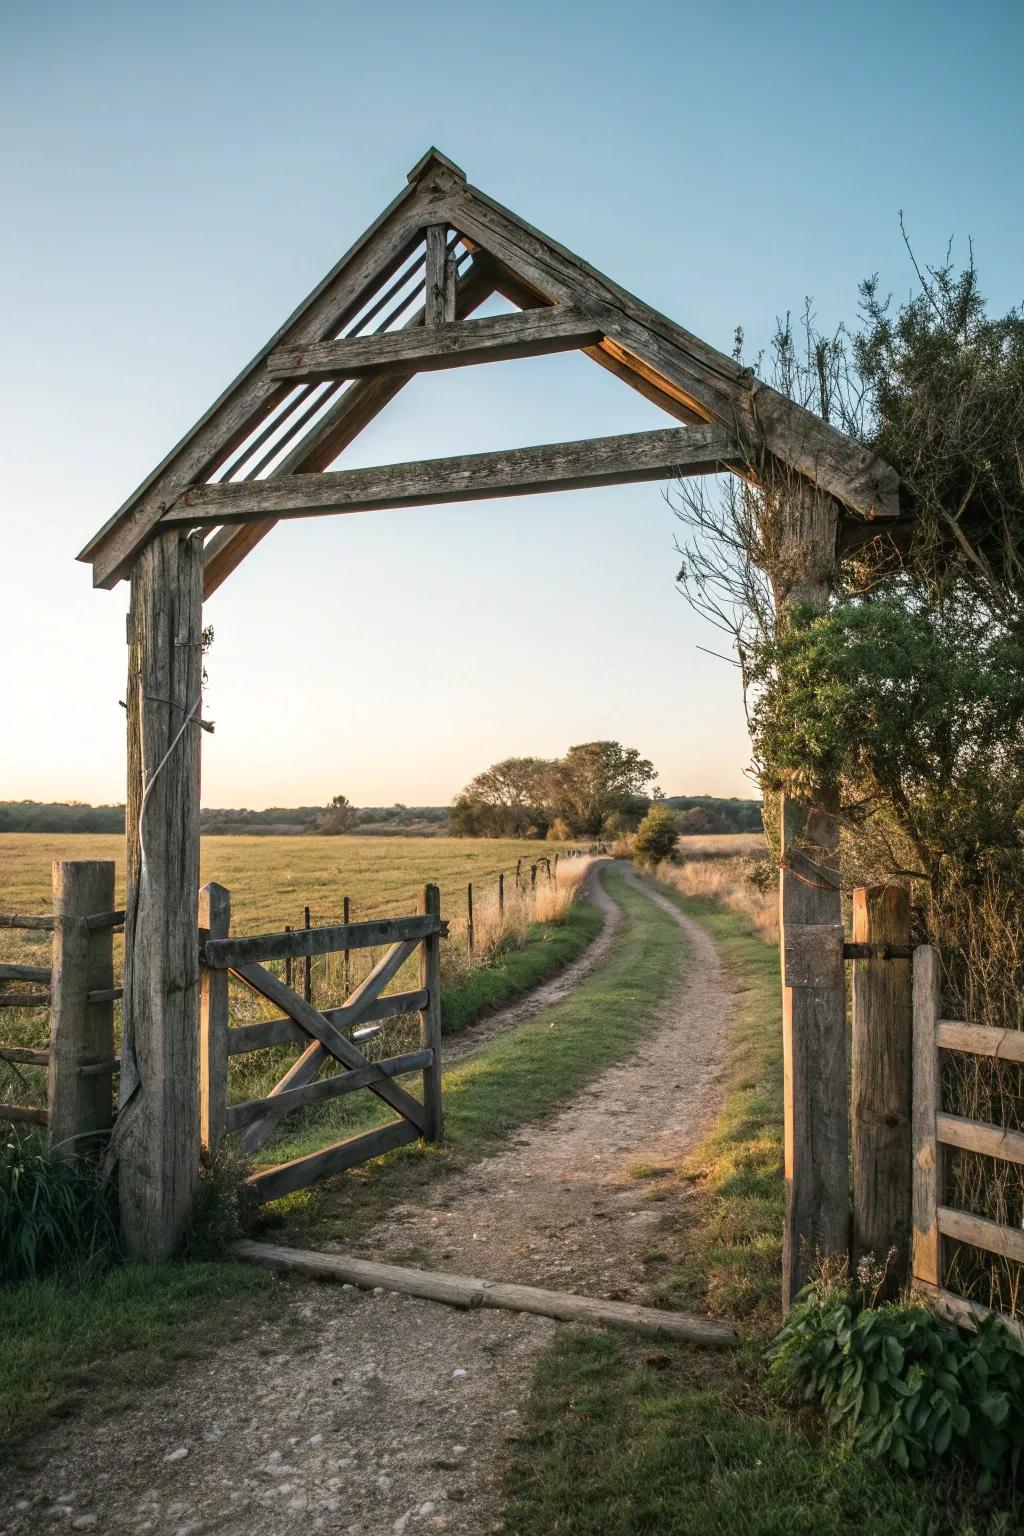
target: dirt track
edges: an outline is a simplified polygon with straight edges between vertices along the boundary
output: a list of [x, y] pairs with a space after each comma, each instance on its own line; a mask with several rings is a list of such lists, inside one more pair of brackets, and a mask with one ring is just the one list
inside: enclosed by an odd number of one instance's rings
[[[560, 1325], [536, 1317], [485, 1311], [461, 1313], [420, 1300], [329, 1286], [282, 1287], [282, 1323], [263, 1327], [148, 1393], [123, 1417], [92, 1428], [51, 1431], [31, 1448], [38, 1469], [3, 1491], [0, 1532], [12, 1536], [52, 1529], [288, 1536], [314, 1532], [375, 1536], [443, 1530], [462, 1536], [500, 1530], [500, 1469], [538, 1353]], [[727, 1049], [729, 999], [710, 937], [664, 898], [644, 885], [644, 892], [677, 920], [690, 951], [682, 981], [666, 1001], [660, 1023], [626, 1061], [604, 1073], [553, 1117], [519, 1132], [505, 1151], [430, 1189], [419, 1202], [398, 1206], [356, 1249], [360, 1254], [626, 1299], [642, 1294], [642, 1250], [663, 1217], [630, 1170], [673, 1162], [703, 1131], [718, 1104], [716, 1085]], [[606, 921], [597, 964], [610, 945], [618, 908], [598, 886]]]

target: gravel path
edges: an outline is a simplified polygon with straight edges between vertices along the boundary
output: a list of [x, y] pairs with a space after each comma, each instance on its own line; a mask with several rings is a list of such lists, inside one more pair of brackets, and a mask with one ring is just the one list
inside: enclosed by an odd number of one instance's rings
[[[538, 1355], [561, 1324], [532, 1316], [486, 1311], [463, 1313], [420, 1300], [327, 1285], [281, 1287], [281, 1322], [264, 1326], [151, 1391], [116, 1420], [52, 1431], [28, 1448], [27, 1462], [0, 1492], [0, 1534], [11, 1536], [60, 1529], [206, 1536], [303, 1536], [315, 1532], [368, 1536], [414, 1536], [436, 1530], [468, 1536], [501, 1530], [501, 1470]], [[726, 1056], [730, 1004], [713, 944], [706, 932], [626, 868], [625, 875], [674, 918], [685, 935], [690, 954], [682, 981], [665, 1002], [660, 1023], [625, 1062], [607, 1071], [553, 1117], [521, 1131], [505, 1150], [426, 1191], [421, 1200], [400, 1206], [357, 1246], [365, 1256], [410, 1259], [422, 1265], [624, 1299], [642, 1298], [642, 1252], [665, 1212], [631, 1170], [674, 1164], [707, 1126], [718, 1104], [717, 1082]], [[614, 917], [584, 959], [608, 952]]]

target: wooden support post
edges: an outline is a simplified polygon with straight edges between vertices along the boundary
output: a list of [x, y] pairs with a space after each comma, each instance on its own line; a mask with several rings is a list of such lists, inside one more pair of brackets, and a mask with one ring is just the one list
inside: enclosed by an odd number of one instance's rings
[[447, 225], [429, 225], [425, 232], [426, 256], [424, 310], [424, 325], [435, 326], [445, 323], [448, 287], [447, 270]]
[[[312, 1003], [312, 956], [308, 953], [304, 958], [304, 969], [303, 992], [304, 999], [308, 1003]], [[304, 929], [309, 930], [311, 926], [310, 908], [307, 904], [304, 908]]]
[[[114, 1057], [113, 1001], [88, 1001], [90, 992], [113, 991], [112, 926], [90, 929], [85, 920], [91, 915], [109, 911], [114, 907], [115, 867], [112, 861], [56, 861], [52, 869], [54, 928], [52, 955], [51, 1008], [48, 1091], [50, 1143], [68, 1154], [104, 1150], [100, 1143], [113, 1124], [112, 1061]], [[107, 1063], [106, 1071], [82, 1073], [82, 1067]]]
[[[228, 1006], [229, 972], [203, 966], [200, 978], [200, 1135], [202, 1148], [208, 1153], [214, 1153], [225, 1130], [227, 1101], [229, 1011]], [[202, 888], [199, 895], [199, 927], [207, 931], [210, 938], [228, 938], [230, 926], [230, 892], [219, 884], [211, 883]]]
[[559, 854], [557, 851], [554, 856], [553, 867], [553, 878], [557, 881], [557, 875]]
[[123, 1043], [120, 1106], [112, 1150], [118, 1164], [122, 1234], [126, 1254], [134, 1260], [161, 1261], [175, 1250], [189, 1212], [198, 1173], [199, 1143], [198, 1046], [199, 978], [197, 911], [199, 859], [200, 730], [202, 671], [202, 539], [159, 531], [137, 557], [132, 573], [129, 626], [127, 835], [128, 839]]
[[[290, 989], [293, 984], [293, 958], [290, 954], [285, 961], [285, 983]], [[286, 925], [284, 930], [287, 934], [293, 931], [292, 925]]]
[[942, 1240], [937, 1221], [937, 1207], [945, 1202], [943, 1148], [936, 1137], [936, 1117], [941, 1107], [939, 1057], [936, 1038], [941, 1009], [941, 977], [938, 953], [932, 946], [920, 946], [913, 954], [913, 1228], [912, 1277], [940, 1287], [943, 1283]]
[[[781, 809], [780, 925], [783, 960], [784, 1145], [787, 1199], [783, 1263], [783, 1304], [787, 1308], [820, 1259], [849, 1257], [849, 1112], [846, 1055], [845, 978], [842, 961], [816, 985], [791, 985], [786, 976], [785, 955], [804, 927], [833, 928], [842, 921], [835, 811], [839, 799], [833, 786], [823, 785], [811, 804], [783, 795]], [[770, 568], [778, 624], [785, 627], [790, 609], [797, 604], [826, 608], [836, 560], [838, 505], [806, 481], [781, 476], [770, 492], [776, 500]]]
[[[351, 948], [345, 947], [343, 954], [343, 974], [344, 996], [347, 1000], [351, 990]], [[346, 895], [343, 899], [343, 925], [348, 926], [350, 922], [350, 898]]]
[[504, 913], [504, 876], [503, 872], [499, 872], [498, 877], [498, 903], [499, 919], [503, 919]]
[[[911, 1139], [913, 1020], [910, 960], [869, 958], [852, 962], [852, 1099], [853, 1227], [852, 1256], [855, 1263], [870, 1253], [880, 1263], [891, 1253], [884, 1290], [886, 1297], [897, 1294], [909, 1277], [912, 1211], [912, 1143]], [[873, 946], [910, 944], [910, 902], [907, 887], [888, 885], [856, 888], [853, 893], [852, 941]]]
[[530, 881], [530, 885], [531, 895], [535, 895], [537, 879], [537, 864], [531, 864]]
[[467, 884], [467, 937], [468, 953], [472, 958], [474, 950], [474, 929], [473, 906], [473, 892], [472, 881]]
[[[433, 1052], [431, 1065], [423, 1072], [423, 1101], [427, 1116], [427, 1140], [440, 1141], [443, 1135], [443, 1116], [441, 1082], [441, 1006], [440, 983], [440, 934], [433, 934], [422, 941], [420, 948], [420, 988], [428, 993], [426, 1005], [420, 1012], [421, 1046]], [[423, 889], [419, 909], [421, 914], [440, 917], [440, 891], [436, 885], [428, 884]]]
[[521, 887], [521, 876], [522, 858], [517, 859], [516, 872], [516, 894], [519, 894]]

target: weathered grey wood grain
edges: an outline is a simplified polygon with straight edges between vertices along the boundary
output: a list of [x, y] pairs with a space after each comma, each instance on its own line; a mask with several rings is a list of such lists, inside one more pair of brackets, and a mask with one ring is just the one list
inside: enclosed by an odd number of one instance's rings
[[226, 1126], [229, 1131], [237, 1131], [260, 1119], [271, 1101], [278, 1113], [283, 1114], [329, 1100], [411, 1072], [424, 1070], [431, 1065], [432, 1055], [430, 1051], [421, 1050], [371, 1063], [363, 1068], [349, 1070], [304, 1086], [280, 1092], [273, 1099], [263, 1098], [233, 1104], [226, 1110]]
[[937, 1120], [941, 1102], [939, 1062], [936, 1034], [941, 1004], [941, 979], [938, 953], [932, 946], [920, 946], [915, 952], [913, 964], [913, 1105], [912, 1126], [914, 1159], [913, 1180], [913, 1234], [912, 1267], [914, 1279], [938, 1286], [942, 1281], [942, 1238], [936, 1220], [937, 1207], [944, 1202], [943, 1153], [937, 1134]]
[[435, 919], [439, 931], [424, 940], [420, 948], [420, 987], [426, 994], [426, 1002], [420, 1013], [420, 1035], [422, 1047], [431, 1054], [423, 1074], [423, 1099], [427, 1122], [427, 1139], [437, 1142], [443, 1139], [441, 994], [440, 961], [440, 890], [435, 884], [424, 886], [420, 901], [420, 912]]
[[945, 1206], [939, 1206], [936, 1214], [938, 1230], [944, 1236], [956, 1241], [969, 1244], [989, 1252], [998, 1254], [1017, 1263], [1024, 1263], [1024, 1232], [1018, 1227], [1009, 1227], [991, 1220]]
[[738, 453], [736, 439], [718, 427], [703, 426], [592, 439], [456, 457], [259, 481], [198, 486], [183, 494], [164, 514], [162, 527], [238, 523], [270, 517], [287, 518], [437, 504], [622, 484], [717, 472]]
[[48, 1095], [51, 1145], [71, 1155], [84, 1150], [100, 1150], [95, 1140], [109, 1132], [113, 1122], [113, 1089], [111, 1072], [86, 1076], [80, 1070], [85, 1061], [107, 1061], [114, 1057], [113, 1004], [108, 1001], [89, 1001], [95, 992], [109, 989], [113, 979], [112, 929], [89, 929], [86, 916], [112, 907], [115, 887], [115, 862], [56, 860], [52, 872], [54, 916]]
[[[287, 1016], [247, 1025], [235, 1026], [228, 1031], [228, 1055], [232, 1056], [287, 1043], [308, 1043], [308, 1033]], [[422, 990], [390, 994], [367, 1005], [360, 1012], [360, 1022], [375, 1023], [419, 1011], [426, 1005], [427, 997]], [[324, 1017], [338, 1028], [348, 1028], [350, 1016], [342, 1006], [336, 1009], [322, 1009]], [[357, 1043], [366, 1036], [361, 1028], [354, 1031], [352, 1037]]]
[[447, 241], [448, 233], [446, 224], [434, 224], [427, 227], [425, 234], [426, 262], [424, 299], [424, 324], [427, 329], [444, 325], [446, 316], [447, 276]]
[[50, 1058], [49, 1050], [36, 1049], [19, 1047], [5, 1047], [0, 1049], [0, 1060], [16, 1064], [37, 1065], [48, 1065]]
[[737, 1341], [733, 1329], [724, 1323], [690, 1314], [454, 1274], [415, 1269], [333, 1253], [320, 1253], [244, 1240], [233, 1247], [235, 1257], [281, 1272], [292, 1272], [364, 1287], [385, 1289], [467, 1309], [484, 1308], [532, 1313], [590, 1327], [607, 1327], [654, 1337], [681, 1340], [707, 1347], [729, 1347]]
[[120, 1209], [125, 1250], [134, 1259], [156, 1262], [175, 1250], [191, 1207], [199, 1163], [198, 1030], [199, 1016], [198, 893], [202, 648], [202, 548], [200, 540], [160, 533], [146, 545], [133, 566], [129, 628], [127, 837], [128, 841], [121, 1103], [111, 1151], [118, 1164]]
[[[852, 973], [852, 1069], [851, 1124], [853, 1177], [852, 1257], [855, 1264], [869, 1254], [880, 1262], [888, 1260], [883, 1293], [889, 1298], [903, 1289], [909, 1277], [912, 1228], [913, 1149], [911, 1127], [912, 1109], [913, 1023], [911, 960], [867, 958], [854, 961]], [[877, 951], [895, 945], [910, 948], [910, 899], [906, 886], [857, 887], [853, 893], [852, 940]]]
[[6, 928], [36, 930], [53, 930], [55, 923], [54, 915], [0, 914], [0, 928]]
[[380, 373], [426, 372], [568, 351], [595, 344], [601, 339], [600, 322], [577, 306], [550, 306], [517, 313], [423, 327], [408, 327], [393, 332], [277, 350], [267, 359], [267, 372], [273, 376], [301, 380], [362, 377]]
[[283, 959], [317, 955], [349, 949], [358, 949], [418, 940], [443, 929], [440, 919], [430, 916], [414, 915], [351, 924], [287, 930], [283, 932], [206, 941], [203, 948], [203, 963], [214, 968], [230, 969], [241, 963], [257, 963], [270, 959]]
[[30, 1124], [47, 1125], [49, 1117], [47, 1110], [38, 1108], [0, 1104], [0, 1121]]
[[936, 1039], [940, 1049], [976, 1054], [1003, 1060], [1024, 1062], [1024, 1030], [1004, 1029], [955, 1021], [940, 1020], [937, 1026]]
[[0, 981], [24, 981], [49, 983], [51, 978], [51, 968], [45, 967], [33, 966], [15, 963], [1, 963], [0, 968]]
[[[200, 1046], [199, 1069], [200, 1093], [200, 1144], [207, 1153], [215, 1153], [225, 1128], [227, 1103], [229, 1012], [229, 978], [227, 972], [203, 966], [200, 975]], [[207, 931], [212, 939], [227, 938], [230, 928], [230, 892], [216, 882], [203, 886], [199, 894], [198, 920], [200, 929]]]
[[949, 1146], [1024, 1165], [1024, 1133], [983, 1122], [976, 1121], [940, 1111], [935, 1118], [935, 1137], [940, 1146]]
[[381, 1128], [344, 1140], [322, 1150], [253, 1174], [245, 1183], [257, 1203], [263, 1203], [277, 1199], [320, 1180], [343, 1172], [418, 1140], [421, 1132], [413, 1125], [404, 1119]]

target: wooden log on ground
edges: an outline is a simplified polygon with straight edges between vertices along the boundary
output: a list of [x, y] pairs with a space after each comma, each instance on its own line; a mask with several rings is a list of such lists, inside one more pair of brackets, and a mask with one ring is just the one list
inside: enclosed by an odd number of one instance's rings
[[121, 1100], [112, 1153], [118, 1164], [123, 1243], [129, 1258], [145, 1261], [163, 1260], [175, 1250], [191, 1206], [199, 1165], [198, 1037], [199, 1009], [199, 963], [198, 942], [200, 727], [202, 675], [202, 541], [158, 533], [138, 555], [132, 573], [128, 694], [128, 787], [126, 813], [128, 848]]
[[942, 1280], [942, 1237], [937, 1224], [937, 1207], [944, 1202], [944, 1172], [942, 1147], [937, 1136], [937, 1117], [940, 1104], [940, 1076], [936, 1032], [941, 1006], [941, 981], [938, 952], [931, 946], [920, 946], [915, 953], [913, 967], [913, 1108], [912, 1124], [914, 1157], [913, 1182], [913, 1235], [912, 1268], [914, 1280], [940, 1287]]
[[531, 1313], [591, 1327], [607, 1327], [660, 1338], [681, 1340], [708, 1347], [729, 1347], [737, 1341], [732, 1327], [709, 1318], [538, 1288], [363, 1260], [345, 1255], [287, 1248], [245, 1240], [235, 1244], [232, 1251], [237, 1258], [280, 1272], [293, 1273], [370, 1288], [376, 1287], [468, 1309], [480, 1307]]
[[276, 351], [269, 356], [266, 369], [274, 376], [300, 380], [370, 376], [374, 374], [434, 371], [481, 363], [557, 353], [595, 344], [602, 339], [600, 321], [577, 306], [547, 306], [526, 311], [446, 324], [430, 328], [418, 327]]
[[432, 1064], [431, 1051], [420, 1050], [370, 1063], [366, 1067], [348, 1070], [297, 1088], [280, 1092], [272, 1100], [266, 1097], [238, 1103], [227, 1108], [225, 1120], [227, 1131], [233, 1132], [245, 1127], [262, 1117], [270, 1104], [280, 1114], [307, 1107], [411, 1072], [424, 1070]]
[[256, 1173], [246, 1180], [246, 1186], [258, 1203], [264, 1203], [294, 1192], [322, 1179], [346, 1171], [420, 1139], [420, 1130], [404, 1118], [378, 1129], [349, 1138], [317, 1152]]
[[[227, 1101], [229, 1016], [229, 973], [203, 966], [200, 975], [199, 1046], [200, 1145], [208, 1154], [215, 1152], [225, 1129]], [[208, 883], [199, 892], [198, 924], [214, 939], [228, 938], [230, 926], [230, 891], [216, 883]]]
[[189, 527], [411, 507], [652, 481], [717, 472], [741, 455], [735, 438], [723, 427], [696, 426], [430, 460], [251, 481], [215, 483], [195, 486], [182, 494], [162, 516], [165, 527]]
[[[888, 1298], [900, 1292], [909, 1277], [912, 1224], [913, 1151], [911, 1134], [913, 1035], [911, 960], [868, 958], [854, 961], [852, 981], [852, 1091], [851, 1124], [853, 1175], [852, 1257], [855, 1264], [868, 1255], [887, 1265], [884, 1295]], [[853, 940], [873, 948], [892, 945], [909, 948], [910, 902], [907, 887], [890, 885], [856, 888], [853, 893]]]
[[99, 1149], [98, 1138], [105, 1137], [113, 1125], [113, 1085], [111, 1072], [84, 1075], [80, 1069], [88, 1061], [108, 1062], [114, 1055], [113, 1004], [95, 997], [111, 988], [113, 977], [112, 929], [89, 929], [87, 915], [113, 906], [116, 868], [113, 861], [54, 861], [52, 874], [55, 921], [53, 947], [48, 1095], [51, 1145], [70, 1154]]

